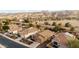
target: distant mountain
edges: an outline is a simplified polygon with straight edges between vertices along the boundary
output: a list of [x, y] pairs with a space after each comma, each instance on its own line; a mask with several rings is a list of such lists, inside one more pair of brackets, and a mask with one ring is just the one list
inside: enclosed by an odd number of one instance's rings
[[10, 15], [21, 14], [25, 14], [30, 13], [34, 15], [35, 14], [39, 14], [43, 13], [45, 15], [56, 15], [60, 17], [64, 16], [73, 15], [77, 16], [75, 15], [79, 16], [79, 10], [67, 10], [55, 11], [42, 10], [41, 11], [39, 10], [40, 11], [34, 10], [28, 10], [30, 11], [22, 10], [0, 10], [0, 16], [3, 15], [1, 16]]

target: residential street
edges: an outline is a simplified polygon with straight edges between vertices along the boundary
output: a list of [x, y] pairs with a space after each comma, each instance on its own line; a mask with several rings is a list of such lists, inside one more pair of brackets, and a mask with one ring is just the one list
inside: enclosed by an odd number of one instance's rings
[[27, 48], [27, 47], [15, 42], [8, 39], [4, 37], [0, 36], [0, 44], [1, 44], [8, 48]]

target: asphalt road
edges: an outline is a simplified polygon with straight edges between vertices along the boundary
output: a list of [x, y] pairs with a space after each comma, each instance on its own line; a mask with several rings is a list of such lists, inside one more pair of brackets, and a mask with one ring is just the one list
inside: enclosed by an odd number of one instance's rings
[[0, 36], [0, 44], [1, 44], [8, 48], [27, 48], [27, 47], [20, 44], [12, 41], [2, 36]]

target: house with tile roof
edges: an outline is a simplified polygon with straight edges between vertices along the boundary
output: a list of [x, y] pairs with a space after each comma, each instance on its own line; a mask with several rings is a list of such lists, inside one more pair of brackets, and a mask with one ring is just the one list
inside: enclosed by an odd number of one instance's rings
[[40, 31], [39, 29], [32, 27], [29, 28], [24, 30], [20, 32], [19, 33], [22, 38], [28, 38], [28, 37], [37, 33]]
[[55, 33], [49, 30], [45, 30], [41, 32], [40, 32], [35, 35], [34, 34], [34, 39], [36, 42], [43, 43], [48, 40], [50, 40], [50, 39], [54, 34], [55, 36]]
[[[57, 46], [62, 48], [65, 48], [68, 47], [68, 40], [75, 40], [75, 36], [67, 32], [66, 33], [59, 33], [55, 35], [55, 37], [52, 39], [52, 42], [51, 42], [52, 46], [57, 47]], [[56, 44], [55, 44], [56, 43]], [[56, 46], [55, 46], [56, 45]]]
[[10, 23], [8, 32], [15, 34], [18, 34], [22, 29], [22, 28], [15, 24], [11, 24]]

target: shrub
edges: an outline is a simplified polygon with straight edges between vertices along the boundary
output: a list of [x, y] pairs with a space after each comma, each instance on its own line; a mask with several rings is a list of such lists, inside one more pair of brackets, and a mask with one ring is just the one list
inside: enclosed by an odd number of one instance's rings
[[65, 27], [71, 27], [71, 25], [68, 21], [68, 23], [65, 23]]
[[72, 27], [71, 26], [70, 31], [74, 31], [75, 29], [76, 28]]
[[52, 26], [56, 26], [57, 25], [55, 21], [54, 23], [53, 21]]
[[49, 23], [48, 22], [44, 22], [45, 25], [49, 25]]

